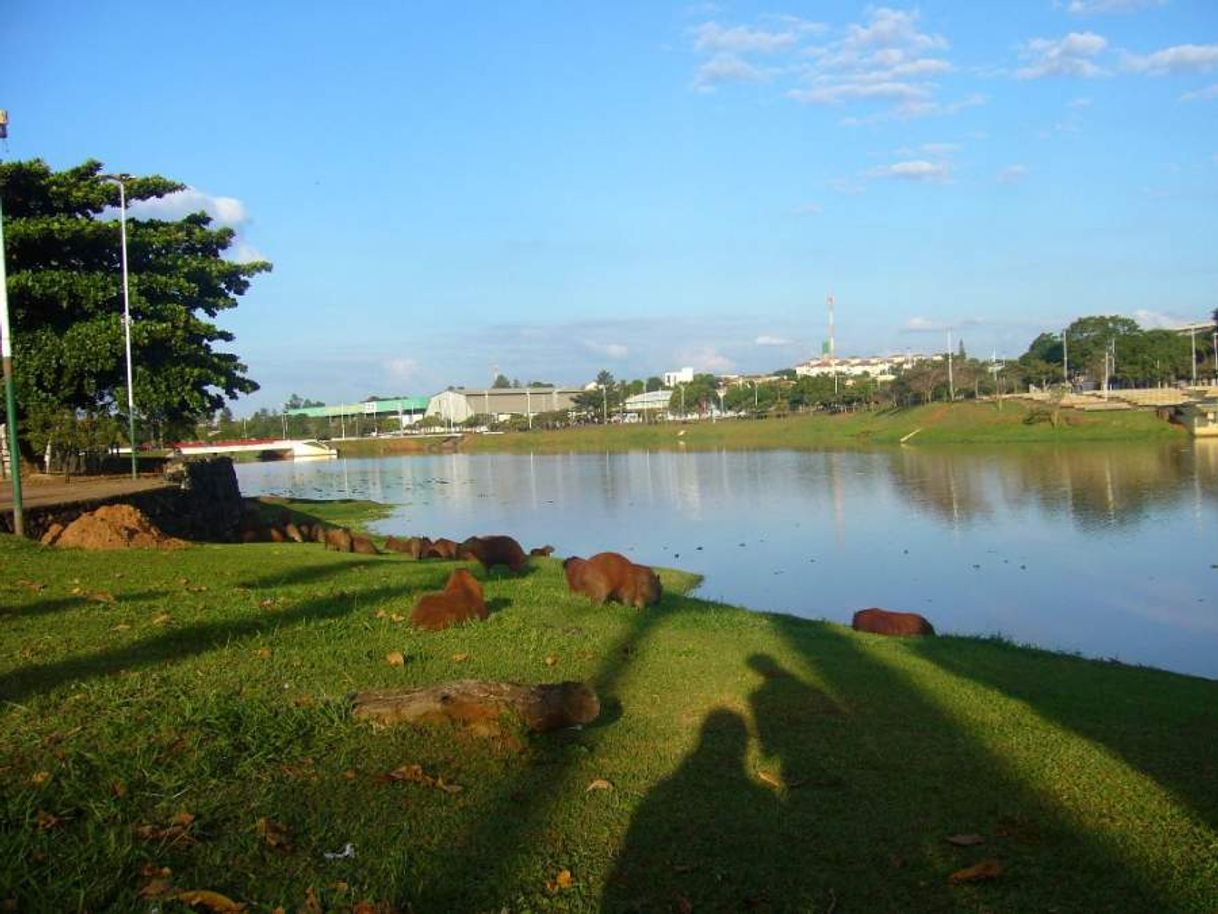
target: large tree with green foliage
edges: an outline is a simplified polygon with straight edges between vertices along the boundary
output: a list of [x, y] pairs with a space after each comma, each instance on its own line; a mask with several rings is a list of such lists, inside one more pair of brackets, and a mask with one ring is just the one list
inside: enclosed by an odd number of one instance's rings
[[[0, 174], [18, 409], [32, 419], [31, 429], [55, 424], [49, 416], [104, 417], [125, 411], [126, 389], [118, 186], [102, 177], [102, 164], [94, 160], [58, 173], [41, 160], [0, 164]], [[234, 307], [253, 276], [272, 267], [264, 261], [238, 263], [223, 257], [235, 237], [230, 227], [213, 228], [207, 214], [199, 212], [176, 221], [127, 219], [134, 398], [138, 415], [159, 431], [179, 429], [223, 407], [224, 401], [259, 389], [236, 354], [215, 348], [235, 338], [213, 322], [219, 313]], [[128, 204], [180, 191], [183, 185], [159, 176], [125, 178]]]

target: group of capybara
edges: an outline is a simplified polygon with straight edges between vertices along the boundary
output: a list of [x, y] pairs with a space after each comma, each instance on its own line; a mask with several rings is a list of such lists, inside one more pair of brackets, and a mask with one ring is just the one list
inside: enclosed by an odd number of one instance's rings
[[[601, 552], [586, 559], [573, 555], [562, 562], [569, 591], [587, 596], [595, 606], [613, 600], [640, 609], [661, 600], [662, 584], [652, 568], [634, 563], [617, 552]], [[419, 559], [477, 561], [487, 572], [500, 565], [513, 574], [522, 573], [531, 557], [547, 557], [555, 551], [551, 545], [532, 549], [528, 554], [511, 535], [472, 536], [460, 543], [444, 537], [433, 539], [423, 536], [387, 537], [383, 549]], [[464, 621], [487, 619], [488, 613], [481, 585], [467, 569], [453, 570], [443, 591], [421, 596], [410, 616], [411, 623], [423, 630], [436, 631]], [[339, 527], [330, 527], [322, 523], [295, 522], [283, 511], [277, 521], [260, 527], [248, 519], [241, 532], [243, 542], [317, 542], [334, 551], [373, 554], [381, 553], [370, 538]], [[919, 614], [872, 608], [855, 612], [851, 623], [854, 630], [885, 635], [908, 636], [935, 635], [933, 625]]]

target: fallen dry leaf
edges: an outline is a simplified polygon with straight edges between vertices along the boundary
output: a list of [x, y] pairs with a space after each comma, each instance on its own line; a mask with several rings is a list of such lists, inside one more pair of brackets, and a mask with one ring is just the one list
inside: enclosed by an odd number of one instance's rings
[[36, 815], [37, 826], [41, 830], [49, 830], [55, 828], [62, 822], [61, 818], [43, 809], [38, 809]]
[[780, 777], [769, 772], [763, 771], [759, 771], [757, 774], [758, 779], [764, 783], [776, 789], [783, 789], [785, 786]]
[[29, 784], [36, 787], [44, 784], [51, 779], [51, 774], [49, 771], [41, 770], [31, 775], [29, 779]]
[[162, 878], [153, 878], [137, 891], [137, 897], [144, 898], [154, 898], [163, 896], [177, 891], [176, 887], [173, 886], [168, 879]]
[[146, 862], [141, 866], [140, 875], [147, 878], [159, 878], [163, 879], [168, 877], [172, 874], [172, 870], [168, 867], [157, 867], [154, 863]]
[[468, 660], [471, 656], [467, 653], [460, 653], [452, 655], [452, 662], [457, 663], [462, 663]]
[[979, 845], [985, 843], [985, 838], [978, 834], [959, 834], [949, 836], [945, 839], [950, 843], [956, 846], [963, 847], [967, 847]]
[[130, 624], [124, 623], [119, 623], [113, 627], [112, 631], [125, 631], [131, 628]]
[[323, 914], [323, 910], [318, 900], [314, 889], [311, 886], [306, 889], [305, 902], [305, 908], [306, 914]]
[[609, 780], [602, 778], [597, 778], [590, 782], [587, 787], [585, 792], [589, 792], [599, 790], [613, 790], [613, 785]]
[[970, 867], [952, 873], [948, 878], [949, 884], [955, 885], [965, 883], [995, 879], [1003, 875], [1004, 867], [1000, 860], [994, 859], [986, 859]]
[[245, 910], [247, 905], [235, 902], [229, 898], [217, 892], [205, 890], [194, 890], [177, 893], [175, 899], [191, 907], [199, 907], [217, 914], [236, 914]]
[[546, 887], [547, 893], [554, 894], [562, 890], [570, 889], [573, 884], [573, 879], [570, 870], [564, 868], [557, 873], [555, 879], [547, 882]]
[[274, 598], [266, 598], [258, 602], [258, 606], [261, 608], [270, 608], [274, 606], [275, 602]]
[[103, 603], [111, 604], [116, 602], [116, 599], [113, 594], [107, 591], [99, 591], [95, 592], [92, 592], [87, 595], [90, 600]]
[[384, 909], [371, 902], [364, 900], [355, 904], [352, 909], [351, 914], [379, 914]]
[[198, 842], [189, 832], [196, 817], [191, 813], [183, 811], [176, 814], [171, 820], [169, 825], [165, 827], [147, 824], [136, 826], [134, 830], [137, 837], [143, 840], [163, 840], [188, 844], [193, 844]]
[[271, 648], [263, 647], [255, 650], [255, 656], [262, 659], [266, 659], [272, 656]]
[[161, 613], [152, 618], [151, 622], [153, 625], [162, 626], [172, 621], [172, 616], [168, 613]]
[[398, 651], [394, 651], [386, 654], [386, 661], [390, 666], [399, 667], [404, 666], [405, 662], [405, 658], [402, 652]]
[[388, 617], [392, 623], [399, 624], [406, 621], [406, 617], [402, 615], [396, 613], [392, 613]]
[[344, 894], [348, 892], [350, 887], [348, 883], [344, 881], [337, 881], [331, 886], [334, 891], [339, 894]]
[[454, 794], [462, 791], [463, 787], [459, 785], [445, 782], [442, 777], [428, 775], [420, 764], [410, 763], [401, 766], [393, 771], [383, 776], [383, 780], [390, 783], [397, 782], [408, 782], [436, 788], [446, 793]]
[[196, 820], [196, 815], [184, 810], [175, 814], [171, 820], [171, 826], [188, 827]]
[[289, 830], [286, 826], [267, 817], [261, 817], [256, 824], [256, 832], [265, 842], [269, 846], [287, 852], [292, 850]]
[[553, 667], [557, 665], [558, 661], [558, 656], [553, 655], [546, 656], [544, 661], [546, 666]]
[[348, 781], [354, 781], [357, 777], [357, 773], [354, 769], [349, 769], [342, 772], [341, 776]]

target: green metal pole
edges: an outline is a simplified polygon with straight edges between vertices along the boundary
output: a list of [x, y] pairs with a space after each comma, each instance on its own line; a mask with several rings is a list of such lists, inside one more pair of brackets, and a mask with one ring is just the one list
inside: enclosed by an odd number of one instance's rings
[[12, 366], [12, 337], [8, 306], [3, 233], [3, 214], [0, 208], [0, 352], [3, 362], [3, 375], [5, 388], [6, 415], [10, 460], [10, 472], [12, 484], [14, 534], [24, 537], [24, 519], [20, 472], [20, 459], [18, 447], [17, 416]]

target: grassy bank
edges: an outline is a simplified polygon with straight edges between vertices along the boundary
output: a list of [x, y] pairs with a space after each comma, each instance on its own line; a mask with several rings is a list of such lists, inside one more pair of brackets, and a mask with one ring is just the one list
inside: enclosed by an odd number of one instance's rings
[[655, 450], [682, 447], [697, 449], [740, 448], [744, 449], [846, 447], [896, 444], [912, 433], [911, 443], [919, 445], [1171, 440], [1184, 437], [1186, 432], [1144, 411], [1081, 412], [1063, 409], [1057, 427], [1052, 424], [1046, 411], [1021, 401], [1006, 401], [1000, 411], [993, 403], [936, 404], [915, 408], [829, 415], [823, 414], [766, 419], [579, 428], [488, 436], [470, 435], [463, 440], [460, 450], [472, 452], [541, 452]]
[[[187, 911], [168, 889], [217, 891], [258, 911], [810, 911], [1213, 911], [1218, 902], [1218, 683], [1060, 656], [975, 639], [887, 640], [828, 624], [742, 611], [684, 596], [692, 577], [664, 571], [668, 593], [655, 609], [593, 608], [567, 593], [557, 560], [538, 560], [521, 579], [482, 575], [493, 616], [482, 624], [435, 634], [416, 633], [401, 621], [420, 592], [438, 588], [456, 564], [328, 553], [313, 545], [196, 546], [180, 552], [105, 554], [58, 551], [0, 536], [0, 903], [22, 911]], [[605, 705], [601, 720], [585, 729], [531, 736], [512, 729], [488, 741], [443, 728], [375, 730], [350, 718], [346, 695], [362, 688], [420, 685], [466, 677], [536, 682], [576, 678], [594, 683]], [[949, 885], [949, 874], [985, 859], [999, 860], [1004, 873], [992, 881]], [[386, 775], [413, 764], [457, 791]], [[371, 507], [300, 505], [338, 521]], [[957, 847], [946, 838], [973, 834], [981, 844]]]

